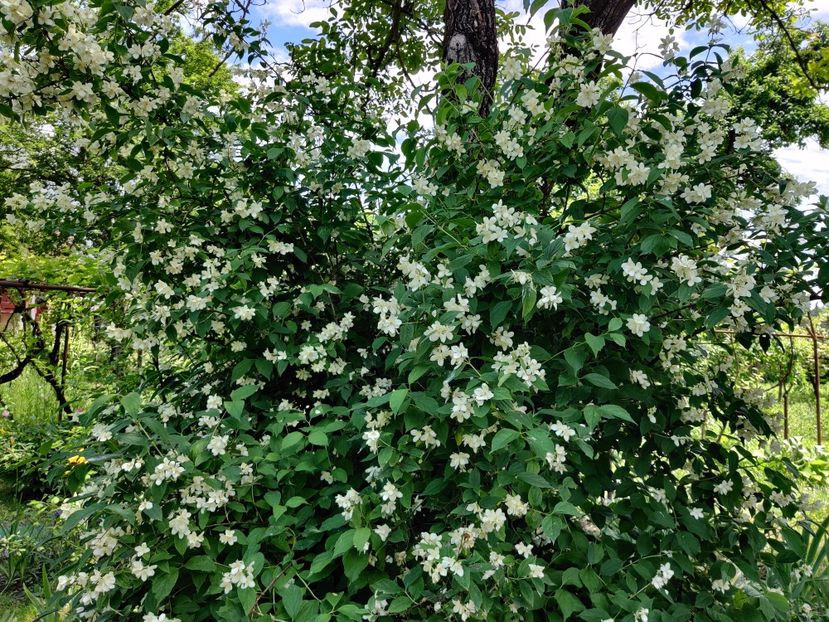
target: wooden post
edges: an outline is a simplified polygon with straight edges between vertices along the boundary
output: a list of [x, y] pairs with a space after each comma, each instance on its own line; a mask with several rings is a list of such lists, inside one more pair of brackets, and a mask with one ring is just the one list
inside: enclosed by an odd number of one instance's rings
[[[69, 342], [70, 324], [67, 323], [65, 327], [63, 343], [62, 361], [61, 368], [61, 378], [60, 382], [62, 390], [65, 390], [65, 382], [68, 360]], [[58, 410], [58, 423], [62, 422], [62, 411]]]
[[820, 394], [820, 368], [818, 344], [818, 340], [811, 313], [809, 316], [810, 334], [812, 338], [814, 374], [814, 386], [813, 384], [815, 398], [817, 441], [818, 445], [822, 444], [821, 409]]

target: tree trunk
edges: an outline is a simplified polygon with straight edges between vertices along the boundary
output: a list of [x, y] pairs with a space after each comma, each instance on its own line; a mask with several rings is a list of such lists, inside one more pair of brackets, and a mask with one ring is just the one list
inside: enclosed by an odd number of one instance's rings
[[480, 116], [486, 116], [489, 110], [498, 67], [498, 46], [496, 33], [495, 0], [446, 0], [444, 18], [443, 59], [450, 63], [456, 62], [460, 64], [474, 63], [475, 67], [469, 72], [463, 72], [459, 79], [464, 81], [473, 76], [479, 77], [483, 91], [483, 97], [480, 108]]
[[570, 0], [569, 5], [574, 7], [577, 6], [586, 6], [591, 12], [581, 17], [585, 21], [593, 28], [598, 28], [603, 34], [612, 36], [616, 33], [623, 22], [626, 16], [635, 4], [635, 0]]

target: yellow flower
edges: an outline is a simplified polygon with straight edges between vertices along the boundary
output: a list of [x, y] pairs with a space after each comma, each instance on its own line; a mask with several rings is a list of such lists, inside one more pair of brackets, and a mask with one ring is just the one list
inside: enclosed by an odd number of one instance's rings
[[73, 465], [78, 465], [87, 463], [89, 461], [85, 457], [78, 455], [72, 455], [68, 460], [68, 464]]

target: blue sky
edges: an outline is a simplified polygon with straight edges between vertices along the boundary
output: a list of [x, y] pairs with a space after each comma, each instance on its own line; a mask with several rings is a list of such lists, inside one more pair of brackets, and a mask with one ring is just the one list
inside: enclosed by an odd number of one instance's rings
[[[295, 42], [314, 35], [315, 31], [309, 27], [312, 22], [327, 19], [329, 0], [268, 0], [265, 5], [257, 9], [259, 19], [267, 19], [270, 23], [268, 34], [277, 56], [284, 54], [284, 43]], [[653, 54], [657, 52], [661, 38], [668, 34], [668, 26], [633, 10], [614, 39], [614, 48], [626, 55], [637, 54], [637, 68], [657, 71], [661, 63]], [[829, 151], [820, 149], [815, 141], [810, 141], [804, 149], [793, 147], [778, 150], [777, 158], [787, 170], [802, 179], [815, 181], [821, 193], [829, 194]], [[744, 47], [749, 50], [753, 47], [752, 38], [741, 33], [745, 23], [736, 20], [724, 34], [724, 42], [734, 47]], [[703, 32], [686, 31], [675, 35], [680, 43], [682, 53], [686, 53], [696, 46], [707, 42], [707, 34]], [[829, 21], [829, 0], [813, 0], [807, 4], [813, 11], [813, 17]], [[543, 43], [545, 37], [542, 20], [543, 8], [530, 24], [536, 28], [528, 37], [529, 41], [538, 44]], [[523, 12], [523, 0], [496, 0], [499, 6], [509, 10]]]

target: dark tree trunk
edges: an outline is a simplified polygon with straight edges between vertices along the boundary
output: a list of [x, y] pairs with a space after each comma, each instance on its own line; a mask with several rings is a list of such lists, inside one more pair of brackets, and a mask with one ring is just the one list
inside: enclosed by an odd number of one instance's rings
[[569, 0], [569, 6], [586, 6], [590, 11], [590, 13], [580, 17], [592, 27], [597, 28], [604, 34], [613, 36], [617, 31], [623, 22], [626, 16], [635, 4], [635, 0]]
[[468, 73], [464, 72], [460, 78], [463, 82], [473, 75], [479, 77], [483, 90], [483, 98], [480, 109], [481, 116], [486, 116], [489, 110], [498, 67], [498, 48], [496, 32], [496, 16], [494, 0], [446, 0], [444, 15], [445, 29], [443, 43], [443, 57], [446, 62], [475, 63], [474, 69]]

